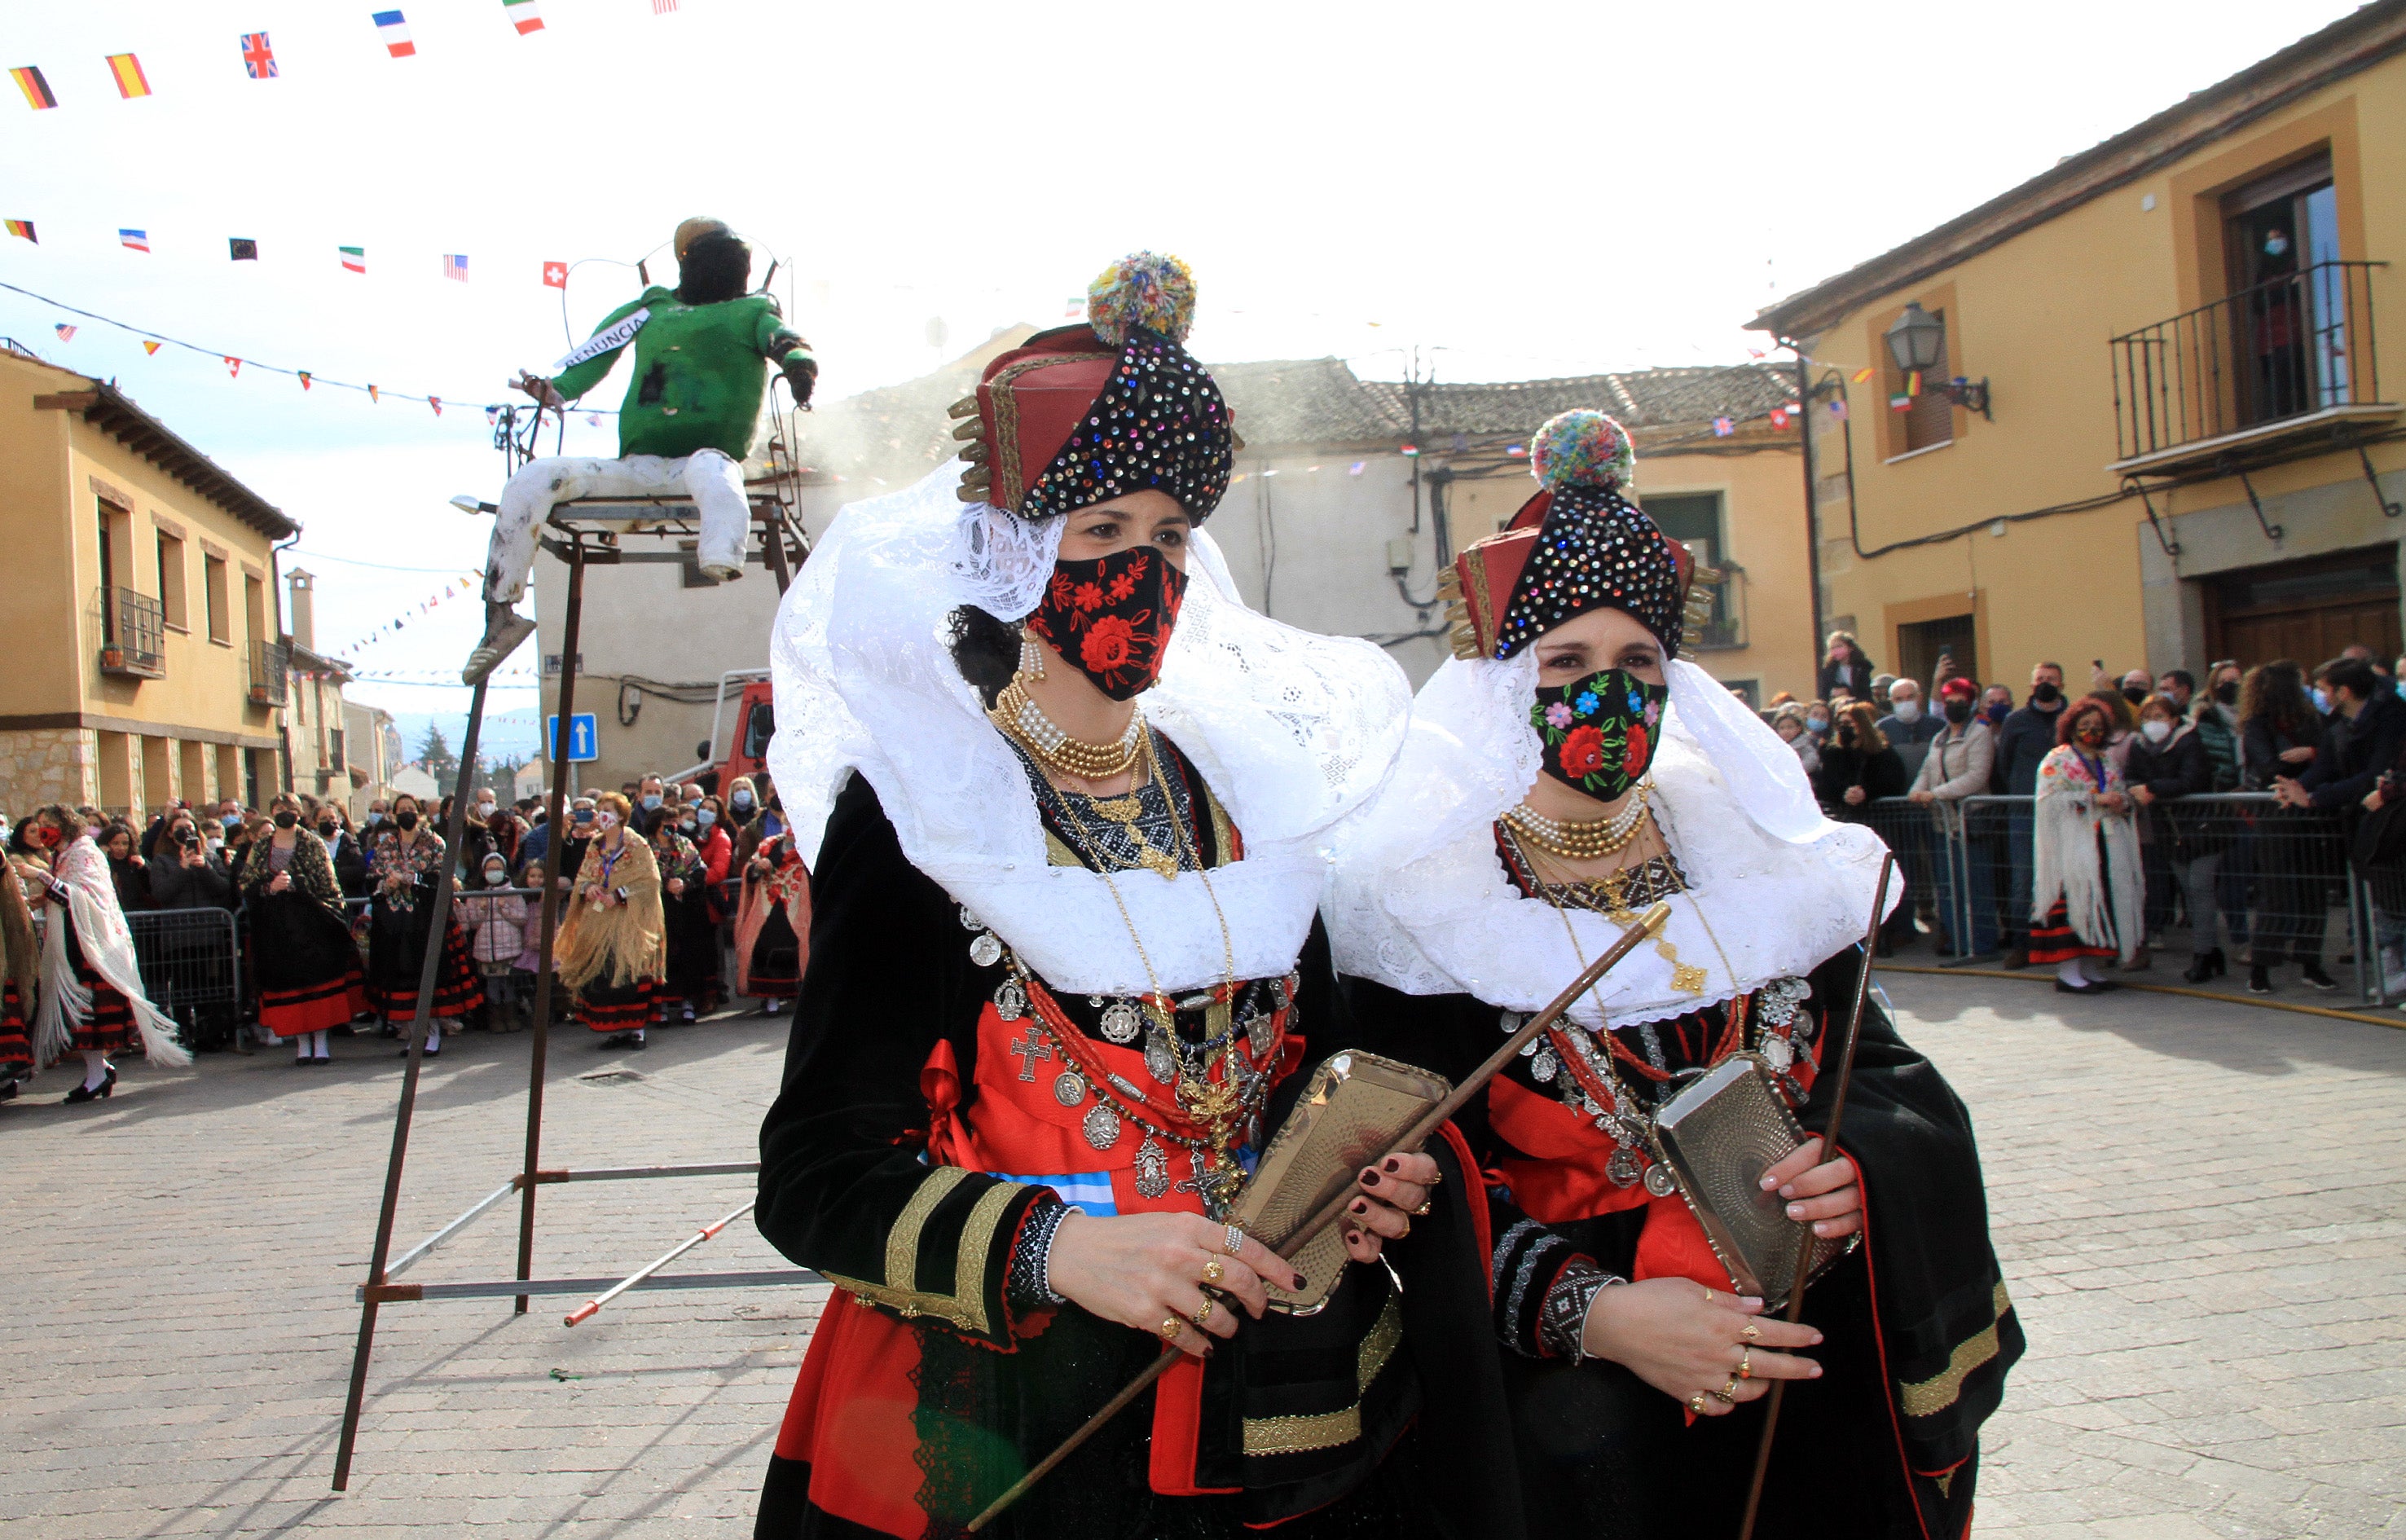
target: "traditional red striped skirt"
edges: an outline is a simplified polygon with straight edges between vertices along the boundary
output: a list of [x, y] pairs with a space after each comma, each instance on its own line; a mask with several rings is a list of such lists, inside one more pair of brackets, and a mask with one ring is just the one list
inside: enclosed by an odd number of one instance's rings
[[92, 1005], [89, 1020], [72, 1026], [71, 1045], [76, 1051], [118, 1053], [139, 1053], [142, 1045], [129, 999], [108, 984], [84, 961], [79, 946], [73, 946], [76, 971], [79, 982], [91, 991]]
[[2117, 955], [2116, 948], [2110, 945], [2093, 945], [2082, 940], [2069, 924], [2066, 901], [2059, 897], [2043, 923], [2032, 926], [2029, 939], [2028, 959], [2034, 965], [2049, 965], [2089, 956], [2110, 958]]
[[353, 1019], [358, 990], [353, 976], [347, 975], [313, 986], [261, 991], [259, 1021], [278, 1038], [290, 1038], [345, 1025]]
[[[452, 1018], [464, 1015], [484, 1004], [482, 982], [473, 965], [464, 931], [455, 921], [446, 924], [438, 965], [432, 1013], [436, 1018]], [[388, 1019], [413, 1018], [418, 1003], [414, 978], [404, 986], [373, 990], [375, 1009]]]
[[19, 990], [12, 982], [0, 986], [0, 1082], [30, 1076], [33, 1067], [29, 1032]]
[[614, 986], [596, 981], [576, 992], [577, 1019], [595, 1032], [611, 1033], [639, 1029], [650, 1024], [659, 988], [658, 981], [645, 976], [626, 986]]

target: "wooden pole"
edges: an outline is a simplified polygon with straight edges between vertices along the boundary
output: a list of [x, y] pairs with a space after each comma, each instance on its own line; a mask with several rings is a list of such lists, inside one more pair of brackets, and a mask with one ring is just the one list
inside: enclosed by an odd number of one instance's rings
[[[1397, 1142], [1390, 1154], [1416, 1153], [1439, 1126], [1479, 1093], [1493, 1077], [1641, 942], [1660, 930], [1671, 911], [1666, 901], [1653, 905], [1542, 1010], [1531, 1018], [1451, 1093], [1423, 1114]], [[1008, 1508], [1164, 1375], [1180, 1355], [1180, 1349], [1169, 1348], [1040, 1462], [979, 1514], [966, 1528], [975, 1533]], [[1291, 1258], [1340, 1216], [1352, 1196], [1350, 1187], [1339, 1191], [1273, 1248], [1281, 1257]]]
[[[1823, 1141], [1823, 1156], [1834, 1159], [1866, 1006], [1879, 928], [1885, 916], [1886, 899], [1896, 861], [1892, 853], [1885, 855], [1877, 881], [1846, 1038], [1836, 1075], [1836, 1088]], [[1739, 1540], [1751, 1540], [1764, 1489], [1786, 1380], [1774, 1380], [1766, 1400], [1765, 1417], [1742, 1519]], [[1801, 1221], [1801, 1242], [1785, 1316], [1791, 1325], [1800, 1321], [1815, 1248], [1809, 1222]]]

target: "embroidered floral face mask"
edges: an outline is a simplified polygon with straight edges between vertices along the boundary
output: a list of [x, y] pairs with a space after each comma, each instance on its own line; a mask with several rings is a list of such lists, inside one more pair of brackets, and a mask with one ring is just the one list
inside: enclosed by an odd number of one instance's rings
[[1025, 623], [1113, 700], [1129, 700], [1154, 684], [1186, 590], [1187, 575], [1150, 548], [1131, 548], [1089, 560], [1060, 560], [1040, 603]]
[[1538, 686], [1530, 718], [1544, 742], [1542, 770], [1574, 789], [1608, 803], [1629, 794], [1650, 765], [1668, 693], [1668, 685], [1649, 684], [1623, 670], [1601, 671], [1567, 686]]

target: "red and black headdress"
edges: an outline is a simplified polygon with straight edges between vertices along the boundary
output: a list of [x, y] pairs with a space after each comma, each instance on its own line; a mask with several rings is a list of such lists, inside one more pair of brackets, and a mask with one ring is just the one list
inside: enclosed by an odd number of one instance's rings
[[1698, 573], [1691, 552], [1665, 535], [1624, 493], [1634, 472], [1635, 449], [1621, 425], [1602, 412], [1577, 409], [1550, 418], [1532, 438], [1533, 472], [1543, 485], [1499, 534], [1470, 544], [1438, 578], [1448, 607], [1456, 657], [1507, 659], [1527, 646], [1539, 633], [1594, 608], [1621, 608], [1647, 626], [1670, 656], [1677, 656], [1691, 615], [1690, 592]]
[[973, 462], [958, 494], [1037, 522], [1148, 487], [1168, 493], [1199, 523], [1210, 514], [1228, 487], [1238, 441], [1230, 410], [1210, 374], [1182, 346], [1194, 315], [1195, 284], [1187, 266], [1175, 258], [1139, 251], [1112, 265], [1089, 287], [1087, 322], [1043, 332], [987, 364], [975, 395], [955, 404], [955, 438], [969, 441], [962, 457]]

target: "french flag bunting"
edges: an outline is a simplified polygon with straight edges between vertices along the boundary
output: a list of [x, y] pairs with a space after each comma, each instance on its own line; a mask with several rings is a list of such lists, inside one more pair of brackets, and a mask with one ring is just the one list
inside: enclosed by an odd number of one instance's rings
[[396, 9], [374, 13], [373, 18], [380, 38], [385, 43], [390, 56], [397, 59], [413, 56], [416, 51], [402, 11]]

